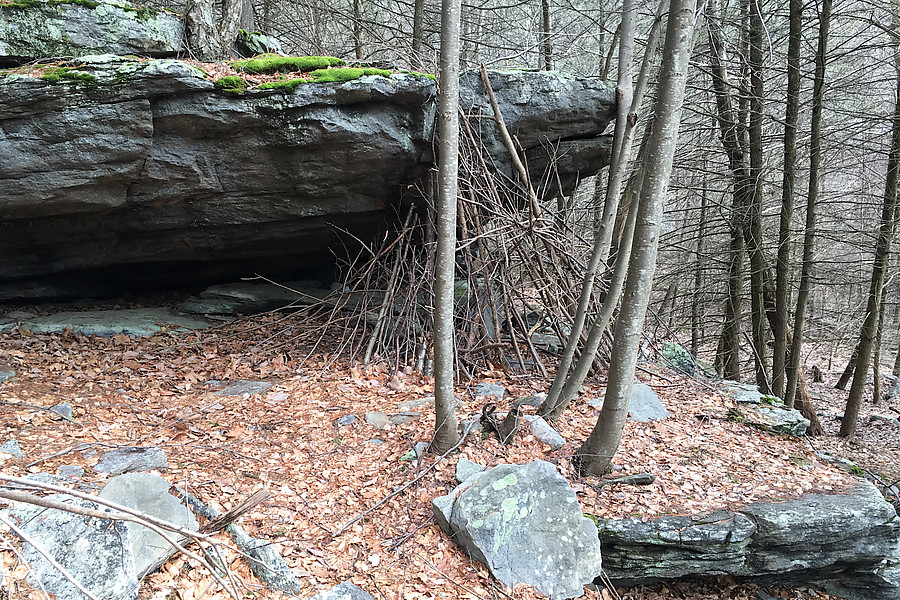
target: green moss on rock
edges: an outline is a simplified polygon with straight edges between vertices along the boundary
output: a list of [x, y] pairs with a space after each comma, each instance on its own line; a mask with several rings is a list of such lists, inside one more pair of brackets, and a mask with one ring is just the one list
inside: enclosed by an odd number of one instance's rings
[[259, 85], [259, 90], [282, 90], [292, 94], [299, 85], [304, 83], [308, 83], [308, 80], [302, 79], [289, 79], [291, 80], [286, 80], [267, 82]]
[[371, 75], [388, 77], [393, 73], [387, 70], [372, 68], [340, 68], [336, 69], [321, 69], [313, 71], [309, 74], [317, 83], [332, 82], [344, 82], [354, 80], [364, 76]]
[[41, 79], [49, 83], [54, 84], [66, 81], [89, 85], [97, 85], [97, 78], [93, 75], [84, 72], [80, 72], [72, 68], [62, 67], [51, 67], [45, 70]]
[[236, 76], [224, 76], [217, 80], [214, 84], [216, 88], [229, 93], [242, 94], [247, 89], [248, 85], [244, 80]]
[[46, 3], [39, 0], [13, 0], [12, 2], [4, 3], [0, 3], [0, 9], [28, 9], [37, 8], [43, 6], [56, 6], [64, 4], [72, 4], [81, 6], [92, 9], [96, 8], [101, 4], [93, 0], [48, 0]]
[[430, 79], [436, 81], [437, 77], [433, 74], [420, 72], [416, 71], [409, 71], [403, 70], [402, 73], [419, 77], [425, 77]]
[[280, 72], [306, 72], [344, 64], [342, 60], [336, 57], [318, 56], [292, 57], [273, 54], [264, 54], [250, 59], [240, 60], [229, 62], [233, 68], [250, 73], [269, 74]]

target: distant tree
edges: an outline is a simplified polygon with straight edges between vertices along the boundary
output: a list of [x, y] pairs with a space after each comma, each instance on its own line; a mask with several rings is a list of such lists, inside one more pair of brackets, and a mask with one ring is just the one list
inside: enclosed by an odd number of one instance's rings
[[847, 403], [840, 430], [840, 436], [851, 437], [856, 433], [858, 417], [866, 387], [866, 381], [876, 335], [883, 288], [889, 260], [895, 225], [898, 197], [898, 179], [900, 179], [900, 52], [895, 50], [897, 90], [892, 128], [892, 139], [889, 155], [881, 219], [876, 240], [875, 250], [865, 317], [860, 332], [855, 369]]

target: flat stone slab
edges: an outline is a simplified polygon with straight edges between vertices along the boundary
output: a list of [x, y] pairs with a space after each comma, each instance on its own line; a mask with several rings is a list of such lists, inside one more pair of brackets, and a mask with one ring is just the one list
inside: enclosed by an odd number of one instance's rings
[[131, 447], [127, 448], [118, 448], [104, 454], [95, 469], [99, 472], [118, 474], [156, 469], [166, 470], [170, 467], [165, 454], [160, 448], [152, 447]]
[[[132, 508], [192, 531], [197, 531], [199, 527], [198, 523], [192, 512], [168, 492], [170, 485], [166, 480], [149, 473], [129, 473], [112, 478], [102, 489], [99, 496], [104, 499]], [[148, 528], [134, 523], [129, 523], [131, 548], [136, 572], [141, 576], [160, 561], [174, 554], [175, 550], [162, 536]]]
[[[32, 546], [32, 542], [48, 553], [74, 578], [98, 599], [115, 598], [121, 600], [132, 600], [138, 597], [138, 582], [132, 556], [128, 550], [130, 543], [130, 530], [125, 524], [106, 519], [87, 518], [67, 512], [17, 502], [12, 511], [14, 519], [31, 542], [23, 542], [23, 559], [33, 568], [28, 580], [33, 587], [41, 587], [60, 600], [83, 600], [85, 596]], [[78, 499], [62, 494], [49, 496], [49, 499], [80, 507], [106, 512], [110, 511], [92, 501]]]
[[346, 581], [326, 591], [320, 592], [309, 598], [309, 600], [373, 600], [372, 596], [351, 582]]
[[629, 418], [639, 422], [646, 422], [656, 420], [661, 420], [667, 418], [669, 414], [656, 394], [648, 385], [636, 381], [633, 386], [629, 407]]
[[[239, 381], [230, 382], [222, 389], [216, 392], [216, 395], [225, 396], [241, 396], [245, 394], [254, 395], [266, 392], [272, 387], [271, 383], [262, 381], [246, 380], [237, 380]], [[223, 383], [225, 382], [212, 381], [208, 383]]]
[[154, 335], [163, 331], [183, 332], [195, 329], [204, 329], [210, 326], [210, 322], [199, 318], [183, 315], [165, 308], [144, 308], [140, 309], [106, 310], [75, 312], [65, 312], [25, 320], [18, 323], [0, 323], [0, 332], [8, 331], [17, 326], [21, 329], [30, 331], [36, 334], [63, 333], [68, 327], [72, 332], [90, 336], [111, 337], [117, 334], [122, 334], [137, 337]]

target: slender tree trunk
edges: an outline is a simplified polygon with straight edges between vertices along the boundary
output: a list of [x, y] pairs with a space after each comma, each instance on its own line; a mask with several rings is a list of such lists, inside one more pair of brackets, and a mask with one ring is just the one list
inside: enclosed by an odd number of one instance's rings
[[859, 344], [857, 343], [845, 368], [835, 385], [835, 389], [844, 390], [854, 374], [859, 354]]
[[883, 284], [881, 294], [879, 316], [877, 325], [873, 351], [873, 395], [872, 399], [874, 404], [879, 404], [882, 396], [881, 375], [881, 350], [882, 346], [885, 309], [885, 303], [887, 286]]
[[694, 278], [694, 290], [691, 311], [691, 355], [696, 360], [698, 356], [701, 343], [703, 313], [702, 308], [702, 293], [704, 256], [704, 243], [706, 224], [707, 201], [706, 176], [704, 172], [703, 188], [701, 198], [696, 251], [696, 262]]
[[[832, 0], [824, 0], [822, 10], [819, 17], [819, 29], [814, 80], [810, 140], [810, 168], [808, 188], [801, 274], [795, 311], [792, 340], [790, 346], [790, 363], [787, 369], [786, 388], [784, 400], [789, 407], [793, 407], [802, 371], [801, 360], [807, 305], [812, 285], [815, 259], [816, 215], [818, 200], [821, 154], [821, 133], [826, 62], [831, 13]], [[791, 12], [791, 34], [793, 37], [795, 15]], [[785, 156], [787, 161], [788, 151], [788, 143], [786, 130], [785, 145]], [[779, 254], [779, 262], [782, 258], [781, 248]], [[789, 293], [785, 286], [784, 294]], [[778, 308], [776, 296], [776, 313]], [[776, 320], [781, 318], [780, 313]]]
[[762, 226], [761, 222], [763, 187], [763, 142], [762, 138], [763, 100], [763, 47], [765, 34], [762, 16], [762, 0], [750, 0], [748, 29], [750, 94], [749, 103], [749, 173], [752, 192], [749, 197], [745, 235], [750, 263], [751, 317], [753, 343], [755, 347], [754, 357], [756, 381], [758, 388], [767, 393], [771, 392], [768, 374], [768, 349], [766, 341], [767, 324], [764, 303], [764, 291], [767, 266], [762, 247]]
[[457, 400], [454, 393], [454, 370], [455, 366], [453, 308], [455, 265], [458, 180], [459, 119], [458, 115], [459, 87], [459, 43], [461, 0], [442, 0], [440, 67], [440, 86], [438, 116], [439, 126], [438, 158], [437, 245], [435, 260], [434, 291], [435, 302], [434, 319], [435, 391], [436, 427], [430, 450], [439, 454], [446, 452], [459, 441], [456, 418]]
[[582, 473], [597, 475], [605, 473], [619, 445], [627, 416], [643, 322], [651, 288], [656, 259], [663, 204], [667, 191], [677, 139], [695, 23], [695, 0], [673, 0], [671, 4], [654, 113], [655, 117], [642, 178], [642, 190], [636, 206], [637, 222], [622, 306], [616, 322], [609, 378], [603, 408], [593, 431], [575, 456]]
[[[844, 437], [851, 437], [855, 434], [859, 414], [865, 389], [869, 363], [871, 359], [879, 314], [882, 289], [890, 255], [897, 201], [898, 174], [900, 174], [900, 69], [897, 68], [897, 93], [892, 128], [892, 139], [889, 157], [882, 215], [876, 242], [872, 273], [865, 317], [860, 333], [857, 362], [839, 434]], [[900, 68], [900, 54], [895, 48], [895, 64]]]
[[[791, 228], [792, 224], [794, 187], [795, 183], [797, 123], [799, 112], [800, 78], [800, 54], [802, 39], [802, 16], [803, 4], [802, 0], [789, 0], [789, 33], [787, 67], [787, 100], [785, 112], [784, 141], [784, 163], [782, 185], [782, 202], [779, 229], [779, 237], [776, 270], [776, 318], [773, 333], [774, 340], [772, 393], [792, 405], [792, 395], [785, 394], [786, 384], [788, 307], [791, 297], [789, 286], [791, 265], [790, 260]], [[794, 338], [802, 340], [801, 332], [794, 327]]]
[[354, 52], [356, 60], [363, 60], [365, 56], [363, 46], [363, 26], [362, 3], [363, 0], [353, 0], [352, 7]]
[[728, 75], [724, 65], [725, 51], [721, 33], [718, 0], [710, 0], [707, 9], [707, 18], [712, 83], [716, 100], [716, 110], [723, 147], [728, 158], [733, 182], [733, 207], [730, 221], [729, 282], [725, 308], [725, 320], [723, 325], [722, 362], [725, 377], [736, 381], [740, 379], [740, 340], [743, 287], [743, 257], [745, 249], [745, 230], [746, 210], [753, 188], [742, 144], [742, 128], [735, 115]]
[[892, 370], [892, 374], [896, 377], [900, 377], [900, 347], [899, 345], [895, 358], [894, 365]]
[[552, 35], [552, 29], [550, 7], [549, 0], [541, 0], [541, 7], [542, 25], [540, 50], [543, 66], [543, 70], [549, 71], [553, 70]]
[[422, 54], [424, 23], [424, 0], [414, 0], [413, 19], [412, 44], [412, 54], [413, 64], [419, 69], [424, 68], [424, 58]]
[[[558, 418], [574, 396], [571, 390], [580, 387], [595, 357], [605, 328], [617, 303], [621, 284], [617, 286], [611, 283], [599, 315], [591, 327], [581, 355], [581, 367], [568, 376], [579, 340], [585, 324], [594, 282], [599, 265], [607, 261], [614, 231], [618, 204], [632, 147], [636, 115], [646, 91], [651, 65], [657, 49], [661, 19], [668, 6], [668, 0], [661, 0], [648, 37], [647, 46], [636, 84], [632, 92], [631, 69], [633, 52], [634, 2], [627, 0], [623, 5], [623, 18], [620, 27], [623, 33], [619, 59], [619, 85], [617, 89], [618, 111], [613, 146], [613, 154], [609, 168], [604, 211], [599, 230], [595, 231], [594, 246], [583, 278], [580, 298], [574, 321], [554, 381], [540, 410], [542, 415]], [[605, 323], [602, 316], [607, 314]], [[601, 323], [600, 331], [595, 331]]]

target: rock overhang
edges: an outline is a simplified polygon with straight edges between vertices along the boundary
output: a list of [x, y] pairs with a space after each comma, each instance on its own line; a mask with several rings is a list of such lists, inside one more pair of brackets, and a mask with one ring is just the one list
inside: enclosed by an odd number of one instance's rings
[[[0, 152], [9, 158], [0, 168], [0, 301], [111, 295], [135, 289], [211, 283], [261, 272], [274, 276], [309, 275], [309, 268], [327, 268], [333, 259], [331, 252], [343, 245], [334, 228], [369, 239], [392, 223], [407, 191], [433, 166], [432, 143], [436, 105], [434, 80], [413, 74], [362, 78], [344, 83], [300, 85], [293, 93], [250, 90], [240, 96], [215, 89], [202, 70], [174, 59], [140, 60], [112, 55], [84, 56], [71, 66], [85, 78], [53, 82], [17, 75], [0, 78]], [[579, 177], [588, 176], [605, 164], [608, 141], [601, 136], [612, 115], [612, 89], [604, 83], [552, 74], [490, 73], [508, 124], [525, 148], [533, 177], [539, 177], [553, 160], [563, 167], [562, 185], [570, 191]], [[514, 172], [509, 158], [483, 117], [490, 114], [469, 75], [464, 75], [461, 99], [468, 115], [481, 115], [481, 133], [499, 171]]]

